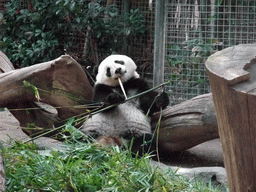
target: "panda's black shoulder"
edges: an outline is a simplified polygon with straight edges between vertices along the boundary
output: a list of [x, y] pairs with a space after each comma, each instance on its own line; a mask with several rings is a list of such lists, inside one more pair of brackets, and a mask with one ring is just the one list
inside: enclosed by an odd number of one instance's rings
[[94, 87], [94, 92], [93, 101], [104, 101], [109, 94], [113, 93], [112, 89], [113, 88], [109, 86], [104, 84], [96, 83]]
[[104, 84], [96, 83], [94, 87], [94, 91], [97, 92], [104, 92], [109, 93], [111, 91], [112, 87], [109, 86]]
[[126, 82], [124, 84], [125, 89], [139, 89], [137, 90], [141, 92], [146, 90], [149, 89], [149, 86], [146, 80], [142, 78], [132, 78], [130, 79]]

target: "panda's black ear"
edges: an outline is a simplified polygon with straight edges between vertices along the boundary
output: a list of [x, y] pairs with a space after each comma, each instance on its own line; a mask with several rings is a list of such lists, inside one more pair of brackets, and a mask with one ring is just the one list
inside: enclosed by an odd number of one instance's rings
[[96, 76], [98, 73], [98, 69], [99, 65], [95, 65], [93, 69], [93, 74]]

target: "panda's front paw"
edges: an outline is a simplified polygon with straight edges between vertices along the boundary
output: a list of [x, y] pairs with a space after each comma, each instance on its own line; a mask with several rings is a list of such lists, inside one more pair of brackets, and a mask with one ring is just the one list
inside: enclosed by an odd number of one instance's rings
[[158, 108], [160, 108], [165, 109], [169, 104], [169, 98], [167, 93], [166, 92], [162, 92], [159, 96], [157, 96], [156, 100], [156, 104]]
[[104, 100], [105, 105], [111, 105], [116, 103], [120, 103], [124, 101], [125, 100], [124, 96], [120, 95], [116, 93], [112, 93], [110, 94], [106, 97], [105, 102]]

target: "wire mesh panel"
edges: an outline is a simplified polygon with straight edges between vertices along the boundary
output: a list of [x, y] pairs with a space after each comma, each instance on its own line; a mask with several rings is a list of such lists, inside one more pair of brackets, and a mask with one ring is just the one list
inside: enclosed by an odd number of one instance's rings
[[[165, 42], [166, 48], [165, 81], [171, 80], [171, 84], [167, 89], [170, 94], [173, 105], [201, 94], [210, 92], [210, 88], [204, 64], [208, 57], [215, 52], [227, 47], [243, 43], [254, 43], [256, 38], [256, 0], [251, 0], [166, 0], [166, 26], [166, 38]], [[117, 0], [111, 1], [107, 0], [103, 0], [99, 3], [105, 7], [110, 4], [115, 4], [119, 11], [119, 16], [126, 11], [135, 11], [139, 8], [139, 13], [143, 13], [143, 32], [139, 32], [141, 26], [132, 25], [131, 21], [127, 22], [121, 20], [122, 27], [119, 26], [117, 31], [125, 35], [120, 35], [116, 37], [110, 34], [104, 35], [95, 35], [100, 31], [105, 34], [104, 28], [90, 29], [89, 25], [82, 23], [83, 27], [79, 26], [68, 32], [65, 30], [61, 33], [64, 38], [59, 39], [57, 48], [61, 50], [63, 55], [64, 50], [81, 63], [84, 67], [93, 63], [97, 64], [113, 50], [118, 53], [127, 55], [133, 58], [137, 65], [142, 77], [152, 79], [153, 69], [153, 63], [155, 7], [154, 3], [151, 5], [148, 0], [133, 0], [127, 1]], [[35, 10], [29, 8], [29, 0], [20, 0], [21, 4], [15, 15], [19, 15], [21, 10], [28, 7], [29, 11], [34, 13]], [[3, 17], [1, 15], [4, 11], [7, 0], [0, 0], [0, 29], [2, 26]], [[68, 22], [72, 24], [78, 20], [68, 17], [61, 20], [66, 24]], [[139, 27], [133, 34], [129, 34], [129, 30], [135, 30], [131, 27]], [[84, 0], [85, 4], [96, 2], [95, 0]], [[19, 40], [16, 38], [14, 44], [19, 44]], [[101, 16], [105, 18], [108, 14], [102, 14]], [[33, 41], [26, 37], [25, 41]], [[134, 12], [133, 16], [139, 16]], [[24, 23], [29, 26], [32, 23]], [[122, 32], [128, 30], [126, 34]], [[136, 19], [132, 18], [133, 23]], [[49, 31], [43, 32], [48, 33]]]
[[[116, 0], [112, 1], [106, 0], [99, 1], [103, 7], [111, 4], [116, 5], [120, 12], [120, 13], [129, 12], [135, 12], [137, 11], [143, 15], [144, 22], [141, 24], [144, 25], [145, 32], [138, 35], [129, 34], [129, 32], [125, 35], [116, 39], [115, 43], [108, 47], [115, 50], [114, 53], [124, 54], [129, 56], [135, 61], [142, 76], [152, 76], [153, 64], [153, 55], [154, 33], [153, 35], [154, 27], [154, 4], [150, 4], [149, 4], [148, 0], [139, 0], [141, 1], [133, 0], [127, 0], [129, 1]], [[82, 63], [81, 58], [83, 53], [82, 53], [85, 49], [86, 35], [87, 31], [84, 31], [84, 34], [79, 33], [78, 31], [74, 31], [73, 36], [75, 37], [72, 41], [74, 46], [72, 49], [72, 53], [69, 53], [76, 59]], [[101, 50], [97, 50], [98, 58], [99, 56], [97, 63], [103, 59], [108, 55], [110, 51], [106, 53], [102, 53], [103, 47], [107, 40], [109, 42], [108, 36], [98, 40], [97, 44], [99, 41], [103, 41], [100, 45]], [[124, 28], [120, 28], [120, 31], [129, 30], [125, 23]], [[90, 4], [88, 3], [95, 2], [92, 0], [86, 0], [85, 3]], [[89, 61], [97, 60], [93, 56]], [[94, 46], [95, 45], [89, 45], [87, 49]], [[114, 49], [118, 44], [118, 49]], [[150, 5], [153, 7], [149, 8]]]
[[138, 67], [137, 71], [138, 70], [142, 78], [144, 78], [153, 86], [153, 71], [154, 49], [154, 32], [155, 10], [155, 4], [154, 2], [150, 3], [149, 2], [148, 0], [130, 0], [131, 5], [131, 9], [139, 9], [140, 13], [144, 14], [145, 22], [145, 33], [140, 36], [139, 38], [135, 38], [130, 42], [129, 49], [127, 53], [127, 54], [133, 58]]
[[195, 0], [169, 0], [166, 9], [166, 56], [165, 79], [166, 81], [171, 80], [171, 85], [167, 88], [171, 96], [172, 104], [176, 104], [185, 100], [189, 99], [198, 95], [210, 92], [210, 87], [204, 65], [205, 62], [210, 55], [224, 48], [243, 43], [254, 43], [256, 39], [255, 30], [256, 32], [256, 15], [255, 13], [256, 1], [239, 1], [227, 0], [223, 1], [217, 0], [205, 0], [201, 1]]
[[[5, 30], [0, 30], [0, 49], [4, 51], [16, 66], [22, 67], [49, 60], [66, 53], [70, 55], [85, 67], [96, 65], [108, 55], [112, 53], [124, 54], [133, 58], [139, 67], [138, 69], [143, 72], [152, 72], [154, 34], [152, 33], [154, 24], [154, 10], [153, 5], [149, 4], [148, 0], [130, 0], [126, 1], [118, 0], [75, 0], [71, 1], [61, 0], [51, 0], [47, 1], [41, 0], [0, 0], [0, 27]], [[49, 49], [38, 45], [38, 41], [47, 43], [54, 40], [54, 45]], [[18, 22], [11, 29], [10, 24], [13, 20]], [[19, 33], [9, 33], [9, 31], [19, 31]], [[43, 36], [34, 32], [39, 30]], [[40, 49], [40, 55], [34, 51]], [[2, 22], [8, 18], [8, 22]], [[151, 10], [148, 5], [152, 6]], [[2, 16], [5, 12], [6, 16]], [[49, 34], [46, 39], [46, 34]], [[32, 45], [35, 45], [35, 50]]]

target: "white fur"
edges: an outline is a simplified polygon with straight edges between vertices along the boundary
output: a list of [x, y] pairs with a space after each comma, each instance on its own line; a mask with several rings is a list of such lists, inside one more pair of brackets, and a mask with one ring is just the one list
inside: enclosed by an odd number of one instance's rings
[[[86, 134], [86, 135], [90, 135], [94, 133], [97, 133], [104, 136], [121, 137], [127, 134], [127, 132], [134, 136], [139, 136], [146, 133], [151, 133], [151, 127], [150, 122], [151, 118], [145, 115], [139, 107], [139, 99], [134, 99], [124, 103], [120, 105], [108, 112], [100, 113], [97, 114], [88, 119], [81, 128], [80, 130]], [[124, 74], [120, 77], [123, 83], [127, 81], [132, 78], [139, 78], [139, 74], [135, 71], [137, 67], [132, 59], [124, 55], [111, 55], [101, 62], [96, 79], [96, 83], [107, 85], [113, 87], [119, 85], [116, 73], [115, 72], [117, 68], [121, 68], [123, 73]], [[128, 97], [137, 94], [137, 89], [128, 89], [127, 92]], [[106, 76], [107, 67], [110, 67], [111, 77]], [[113, 88], [113, 91], [122, 94], [120, 89], [116, 88]], [[124, 65], [116, 63], [115, 64], [115, 60], [123, 61]]]
[[[98, 73], [96, 77], [96, 83], [103, 84], [110, 86], [115, 86], [119, 85], [118, 79], [118, 74], [115, 74], [116, 69], [121, 68], [123, 73], [122, 77], [121, 75], [120, 77], [122, 82], [124, 83], [133, 77], [138, 78], [139, 78], [139, 74], [136, 71], [137, 67], [133, 60], [129, 57], [124, 55], [110, 55], [101, 62], [98, 69]], [[106, 71], [109, 66], [112, 77], [107, 77], [106, 75]], [[117, 60], [121, 61], [120, 60], [124, 62], [124, 65], [117, 63], [114, 62]]]
[[127, 131], [128, 131], [134, 135], [132, 136], [139, 136], [146, 133], [150, 134], [151, 132], [150, 117], [148, 117], [134, 105], [131, 103], [125, 103], [120, 105], [112, 111], [108, 113], [99, 113], [95, 115], [88, 119], [80, 130], [87, 135], [90, 135], [95, 132], [95, 131], [101, 135], [105, 136], [109, 136], [118, 137], [125, 135]]

